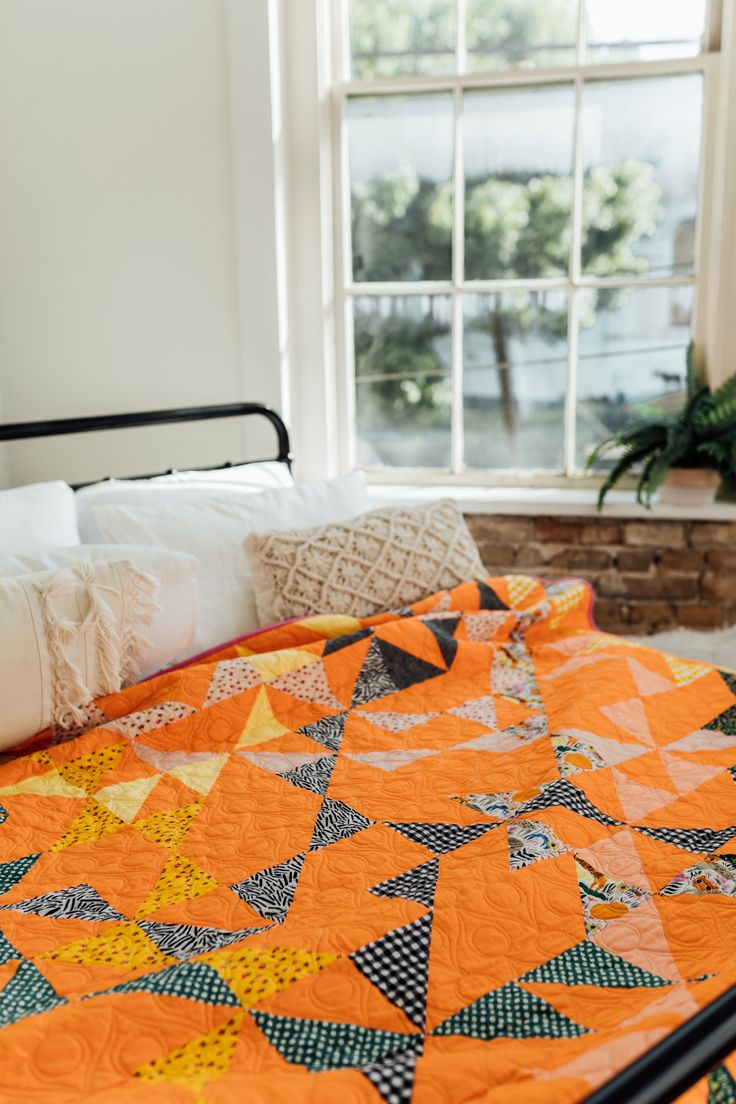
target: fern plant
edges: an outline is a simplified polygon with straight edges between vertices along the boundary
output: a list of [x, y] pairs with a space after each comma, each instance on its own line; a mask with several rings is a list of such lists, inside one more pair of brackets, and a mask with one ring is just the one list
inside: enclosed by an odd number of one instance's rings
[[602, 458], [615, 454], [615, 462], [600, 489], [597, 503], [600, 510], [607, 494], [625, 474], [640, 466], [637, 490], [637, 501], [648, 506], [671, 468], [708, 468], [717, 471], [730, 492], [736, 491], [736, 375], [732, 377], [714, 392], [698, 380], [694, 364], [694, 348], [691, 342], [687, 355], [687, 380], [685, 401], [679, 413], [673, 415], [649, 408], [642, 410], [638, 418], [599, 446], [590, 455], [587, 462], [588, 470]]

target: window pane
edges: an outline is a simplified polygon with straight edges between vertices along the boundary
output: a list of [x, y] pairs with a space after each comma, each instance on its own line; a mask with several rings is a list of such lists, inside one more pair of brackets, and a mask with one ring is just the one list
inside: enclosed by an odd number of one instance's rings
[[583, 101], [584, 188], [583, 207], [583, 272], [600, 276], [642, 275], [663, 276], [691, 273], [693, 266], [702, 118], [702, 78], [698, 73], [679, 76], [587, 84]]
[[566, 291], [466, 294], [464, 306], [464, 413], [466, 466], [476, 468], [562, 470], [564, 454], [564, 413], [566, 380], [568, 296]]
[[352, 224], [353, 273], [355, 281], [418, 280], [450, 279], [452, 266], [452, 220], [453, 104], [450, 94], [403, 97], [357, 98], [348, 102]]
[[706, 13], [706, 0], [586, 0], [587, 30], [587, 44], [586, 59], [591, 62], [619, 62], [623, 60], [652, 60], [696, 55], [702, 50]]
[[633, 419], [642, 405], [652, 405], [675, 411], [683, 398], [686, 372], [686, 352], [690, 337], [691, 287], [662, 287], [582, 292], [580, 301], [581, 327], [579, 346], [577, 421], [577, 462], [582, 469], [591, 449]]
[[466, 181], [465, 216], [465, 278], [472, 279], [541, 277], [568, 273], [569, 263], [574, 127], [574, 92], [571, 85], [507, 91], [469, 93], [464, 96], [465, 170]]
[[496, 70], [513, 67], [530, 67], [561, 66], [575, 64], [576, 54], [578, 0], [467, 0], [466, 15], [466, 35], [467, 67], [470, 72]]
[[389, 77], [400, 75], [422, 75], [447, 73], [455, 69], [454, 24], [454, 0], [350, 0], [350, 33], [353, 76], [360, 78]]
[[356, 297], [353, 306], [355, 353], [357, 436], [357, 463], [364, 466], [388, 466], [449, 468], [451, 463], [451, 408], [452, 304], [449, 296]]

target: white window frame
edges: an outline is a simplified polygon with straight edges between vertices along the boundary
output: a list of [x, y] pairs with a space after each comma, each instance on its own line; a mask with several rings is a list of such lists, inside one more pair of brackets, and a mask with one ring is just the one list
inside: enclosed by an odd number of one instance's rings
[[[352, 299], [357, 296], [444, 293], [453, 298], [452, 428], [453, 469], [367, 468], [372, 483], [578, 486], [599, 484], [600, 478], [575, 471], [574, 434], [576, 383], [577, 303], [580, 292], [590, 288], [623, 286], [694, 287], [692, 330], [698, 352], [715, 376], [709, 353], [715, 347], [722, 320], [717, 319], [719, 271], [723, 266], [719, 248], [723, 225], [715, 214], [726, 201], [718, 192], [723, 185], [722, 148], [730, 129], [719, 96], [722, 64], [721, 37], [725, 9], [731, 21], [734, 0], [709, 0], [703, 52], [694, 58], [581, 65], [579, 56], [575, 66], [445, 76], [357, 79], [350, 77], [348, 0], [322, 0], [322, 44], [329, 56], [322, 65], [332, 164], [330, 187], [333, 216], [329, 229], [333, 283], [331, 312], [334, 335], [335, 392], [338, 412], [335, 445], [337, 468], [345, 471], [355, 466], [356, 444], [354, 344], [352, 328]], [[578, 106], [585, 81], [663, 76], [699, 72], [703, 77], [703, 126], [693, 274], [688, 276], [603, 278], [584, 276], [579, 270], [581, 219], [582, 171], [580, 111], [576, 111], [574, 182], [571, 253], [573, 260], [568, 276], [527, 280], [463, 281], [464, 174], [461, 99], [466, 90], [563, 84], [575, 87]], [[455, 101], [454, 195], [455, 199], [452, 276], [448, 281], [355, 282], [352, 278], [351, 215], [346, 108], [348, 97], [434, 92], [451, 92]], [[542, 289], [563, 288], [570, 291], [565, 428], [565, 468], [564, 472], [463, 469], [463, 372], [461, 312], [464, 292], [494, 292], [527, 288]], [[464, 58], [464, 0], [456, 0], [457, 58]], [[584, 36], [584, 5], [580, 4], [578, 51]], [[715, 377], [726, 375], [716, 367]]]

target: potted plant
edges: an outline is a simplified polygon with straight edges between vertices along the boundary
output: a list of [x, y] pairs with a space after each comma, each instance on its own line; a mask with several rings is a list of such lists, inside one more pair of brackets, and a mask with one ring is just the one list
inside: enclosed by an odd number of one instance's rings
[[637, 491], [637, 502], [650, 506], [652, 495], [662, 487], [661, 501], [677, 505], [700, 506], [712, 503], [722, 480], [730, 492], [736, 490], [736, 375], [732, 377], [714, 392], [699, 382], [694, 365], [693, 346], [691, 342], [687, 357], [687, 385], [685, 401], [680, 411], [675, 415], [645, 407], [638, 418], [595, 449], [588, 458], [587, 469], [604, 457], [613, 455], [615, 462], [600, 489], [597, 503], [600, 510], [607, 494], [624, 475], [636, 467], [640, 469]]

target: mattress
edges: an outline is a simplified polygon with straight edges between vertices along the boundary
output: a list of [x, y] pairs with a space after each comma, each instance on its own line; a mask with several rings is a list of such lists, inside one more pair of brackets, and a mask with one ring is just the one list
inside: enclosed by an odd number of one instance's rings
[[[0, 1100], [195, 1102], [504, 1102], [579, 1101], [736, 982], [736, 678], [727, 672], [643, 648], [595, 630], [588, 586], [575, 580], [546, 585], [522, 575], [473, 582], [367, 621], [324, 616], [286, 624], [97, 702], [93, 729], [61, 742], [47, 734], [0, 765]], [[733, 1073], [724, 1065], [687, 1100], [731, 1100]]]

